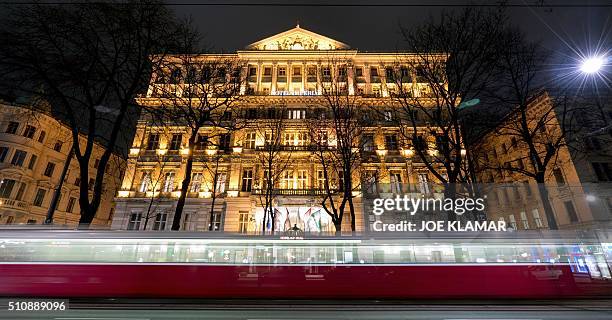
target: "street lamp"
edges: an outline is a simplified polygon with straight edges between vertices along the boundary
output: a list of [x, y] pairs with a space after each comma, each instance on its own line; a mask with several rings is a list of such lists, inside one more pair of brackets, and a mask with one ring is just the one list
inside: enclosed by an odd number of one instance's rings
[[603, 57], [599, 56], [592, 56], [594, 57], [587, 58], [583, 60], [581, 64], [580, 69], [583, 73], [590, 74], [596, 73], [600, 71], [604, 65], [605, 62]]

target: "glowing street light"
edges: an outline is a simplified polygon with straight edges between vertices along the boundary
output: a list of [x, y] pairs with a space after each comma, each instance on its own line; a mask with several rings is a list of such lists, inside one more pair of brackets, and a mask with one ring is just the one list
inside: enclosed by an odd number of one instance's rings
[[580, 69], [583, 73], [591, 74], [596, 73], [600, 71], [604, 65], [605, 62], [603, 57], [597, 56], [593, 57], [591, 57], [584, 60], [582, 62]]

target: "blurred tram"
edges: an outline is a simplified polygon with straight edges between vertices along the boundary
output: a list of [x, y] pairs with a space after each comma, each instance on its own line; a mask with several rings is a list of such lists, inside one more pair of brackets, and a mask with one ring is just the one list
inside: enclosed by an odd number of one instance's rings
[[518, 298], [556, 298], [601, 297], [612, 295], [612, 278], [610, 269], [611, 243], [593, 239], [498, 236], [396, 238], [340, 237], [334, 238], [288, 239], [265, 237], [228, 237], [176, 232], [170, 233], [91, 231], [13, 231], [0, 231], [0, 295], [9, 297], [127, 297], [150, 298], [270, 298], [347, 299]]

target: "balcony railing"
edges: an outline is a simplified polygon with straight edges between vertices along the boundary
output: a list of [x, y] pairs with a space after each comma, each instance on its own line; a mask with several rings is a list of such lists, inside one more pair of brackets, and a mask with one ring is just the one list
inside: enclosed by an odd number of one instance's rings
[[[321, 196], [327, 194], [325, 189], [308, 188], [310, 189], [272, 189], [272, 195], [289, 196]], [[253, 189], [251, 194], [256, 195], [260, 195], [265, 194], [266, 189]], [[330, 189], [331, 193], [336, 193], [338, 190], [331, 190]]]
[[278, 145], [274, 146], [257, 146], [256, 149], [258, 151], [267, 151], [271, 150], [276, 151], [311, 151], [309, 152], [320, 150], [322, 149], [327, 150], [335, 150], [335, 147], [331, 146], [304, 145]]
[[27, 211], [29, 209], [29, 205], [27, 202], [11, 199], [4, 198], [0, 198], [0, 208], [4, 207], [5, 208], [10, 208], [14, 209]]

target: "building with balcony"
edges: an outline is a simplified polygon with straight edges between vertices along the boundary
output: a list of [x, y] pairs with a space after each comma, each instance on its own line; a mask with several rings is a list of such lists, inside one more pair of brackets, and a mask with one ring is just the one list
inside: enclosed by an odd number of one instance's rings
[[[319, 140], [325, 140], [325, 152], [337, 152], [338, 139], [324, 128], [313, 128], [313, 119], [328, 119], [326, 89], [335, 85], [341, 86], [346, 97], [359, 107], [359, 143], [354, 148], [359, 154], [359, 165], [355, 172], [352, 194], [356, 210], [355, 223], [357, 232], [368, 230], [375, 217], [364, 213], [361, 197], [365, 182], [383, 185], [386, 189], [411, 185], [416, 191], [425, 189], [433, 176], [415, 155], [414, 148], [427, 148], [436, 143], [434, 138], [425, 136], [433, 130], [425, 121], [416, 129], [423, 134], [422, 144], [415, 145], [403, 139], [395, 117], [398, 106], [393, 97], [397, 84], [386, 77], [399, 69], [414, 94], [427, 100], [428, 86], [420, 81], [416, 71], [401, 64], [402, 59], [410, 59], [410, 54], [360, 52], [343, 43], [298, 27], [256, 42], [233, 54], [202, 55], [201, 59], [223, 59], [241, 62], [236, 73], [245, 80], [240, 83], [239, 96], [225, 120], [233, 113], [236, 121], [245, 124], [238, 130], [220, 133], [211, 126], [200, 127], [194, 148], [189, 148], [190, 129], [179, 120], [169, 124], [158, 124], [148, 113], [141, 116], [129, 156], [126, 174], [117, 197], [113, 228], [135, 230], [170, 230], [186, 166], [186, 158], [193, 152], [194, 161], [189, 191], [183, 213], [181, 229], [196, 231], [221, 230], [228, 232], [256, 233], [264, 228], [262, 200], [267, 171], [258, 157], [270, 149], [270, 134], [265, 128], [271, 121], [284, 120], [279, 143], [273, 147], [279, 152], [278, 159], [290, 159], [273, 184], [273, 205], [279, 216], [277, 226], [278, 230], [295, 225], [308, 232], [334, 232], [334, 226], [321, 203], [323, 198], [342, 192], [342, 178], [337, 174], [325, 175], [321, 164], [314, 154], [322, 147], [313, 141], [312, 131], [319, 132]], [[166, 100], [182, 95], [188, 87], [178, 79], [206, 77], [209, 72], [203, 67], [181, 65], [179, 60], [176, 67], [164, 74], [154, 74], [147, 92], [137, 100], [149, 109], [154, 109]], [[350, 230], [350, 216], [345, 212], [342, 231]], [[330, 188], [324, 187], [327, 180]]]
[[[50, 115], [50, 113], [24, 106], [0, 102], [0, 224], [40, 224], [44, 222], [51, 202], [62, 175], [63, 168], [69, 154], [72, 137], [70, 128]], [[77, 226], [80, 217], [79, 202], [79, 171], [78, 162], [73, 159], [66, 174], [54, 216], [54, 224]], [[116, 155], [110, 159], [106, 171], [104, 191], [98, 213], [91, 224], [101, 226], [109, 226], [113, 216], [114, 208], [113, 198], [119, 186], [124, 168], [125, 160]], [[95, 143], [90, 168], [90, 177], [95, 177], [99, 157], [105, 149], [102, 145]], [[92, 190], [95, 180], [90, 179], [89, 184]], [[82, 144], [85, 145], [86, 139], [82, 138]]]

